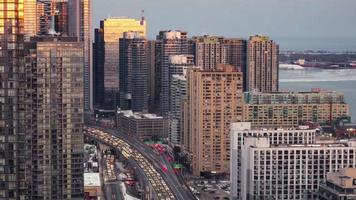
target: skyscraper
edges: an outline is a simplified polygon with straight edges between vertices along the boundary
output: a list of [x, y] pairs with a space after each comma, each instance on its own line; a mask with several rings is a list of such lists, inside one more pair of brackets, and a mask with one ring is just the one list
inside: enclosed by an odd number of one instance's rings
[[23, 0], [14, 0], [10, 1], [0, 1], [0, 87], [0, 162], [0, 199], [16, 200], [17, 199], [25, 199], [27, 186], [25, 181], [26, 154], [25, 135], [25, 107], [24, 103], [25, 95], [25, 86], [23, 58], [24, 32], [25, 34], [24, 18], [28, 11], [24, 12], [24, 7]]
[[36, 14], [37, 9], [36, 0], [28, 0], [24, 1], [24, 6], [23, 10], [24, 14], [24, 30], [26, 35], [29, 36], [33, 36], [37, 34], [37, 12]]
[[[100, 24], [100, 29], [95, 31], [95, 42], [94, 47], [99, 49], [94, 49], [95, 59], [96, 59], [95, 64], [96, 64], [95, 69], [96, 72], [100, 71], [99, 74], [103, 74], [103, 78], [97, 76], [96, 81], [101, 80], [104, 82], [102, 83], [95, 82], [95, 87], [99, 86], [103, 86], [103, 88], [98, 88], [94, 89], [97, 91], [104, 90], [104, 97], [103, 101], [100, 106], [106, 109], [115, 109], [119, 104], [119, 39], [123, 37], [123, 33], [132, 31], [136, 32], [140, 32], [140, 36], [146, 37], [146, 23], [144, 19], [139, 20], [128, 18], [108, 18], [101, 21]], [[96, 99], [102, 98], [98, 96], [100, 92], [96, 92]]]
[[242, 86], [242, 73], [232, 65], [217, 65], [215, 69], [208, 69], [204, 70], [198, 69], [192, 69], [188, 70], [187, 81], [187, 100], [184, 106], [184, 120], [183, 145], [192, 155], [192, 166], [194, 175], [202, 175], [205, 173], [228, 173], [230, 156], [230, 123], [234, 122], [238, 122], [242, 120], [242, 105], [243, 101]]
[[223, 43], [226, 49], [226, 63], [240, 68], [243, 73], [244, 77], [243, 78], [244, 91], [246, 91], [246, 72], [247, 46], [247, 42], [245, 39], [237, 38], [224, 38]]
[[84, 155], [83, 144], [84, 146], [83, 126], [83, 44], [74, 37], [41, 36], [33, 39], [26, 47], [26, 52], [25, 72], [27, 90], [26, 91], [26, 110], [27, 164], [26, 174], [29, 199], [56, 199], [60, 200], [65, 199], [84, 199], [83, 164]]
[[278, 83], [279, 73], [279, 46], [272, 39], [271, 41], [269, 37], [256, 35], [257, 36], [251, 36], [247, 44], [247, 69], [245, 73], [246, 75], [246, 91], [272, 92], [277, 92], [279, 87], [279, 81]]
[[156, 80], [160, 80], [156, 75], [160, 74], [156, 71], [160, 70], [157, 68], [155, 58], [156, 60], [156, 41], [154, 40], [148, 40], [147, 60], [148, 70], [148, 92], [149, 96], [148, 105], [149, 112], [153, 113], [157, 113], [158, 107], [157, 107], [159, 100], [160, 99], [155, 99], [156, 95]]
[[119, 41], [120, 48], [119, 59], [119, 67], [120, 75], [119, 79], [120, 93], [120, 108], [124, 110], [131, 110], [135, 112], [148, 112], [148, 94], [147, 90], [148, 86], [148, 79], [147, 52], [147, 40], [137, 32], [125, 32], [123, 36]]
[[172, 144], [179, 145], [181, 141], [180, 136], [181, 128], [182, 110], [183, 101], [186, 100], [186, 78], [188, 69], [194, 67], [194, 55], [174, 55], [170, 56], [169, 67], [169, 114], [170, 126], [169, 139]]
[[206, 36], [195, 37], [193, 38], [194, 42], [195, 56], [195, 62], [196, 66], [200, 66], [204, 69], [214, 69], [217, 64], [225, 64], [227, 60], [226, 59], [226, 52], [227, 54], [226, 48], [223, 43], [223, 37], [212, 36], [204, 35]]
[[186, 32], [178, 31], [160, 31], [157, 37], [156, 50], [156, 65], [159, 69], [159, 74], [155, 75], [161, 79], [156, 82], [156, 87], [160, 90], [156, 92], [156, 95], [159, 95], [160, 111], [161, 115], [167, 115], [169, 110], [169, 60], [170, 56], [174, 55], [189, 54], [188, 49], [188, 41]]
[[84, 107], [86, 111], [93, 110], [93, 74], [92, 51], [92, 44], [91, 33], [92, 29], [91, 10], [91, 0], [68, 0], [68, 28], [69, 36], [77, 37], [79, 41], [84, 43]]
[[64, 36], [68, 36], [68, 21], [68, 1], [60, 1], [55, 3], [56, 9], [54, 15], [55, 13], [55, 23], [54, 21], [55, 27], [55, 31], [59, 34]]
[[186, 99], [187, 87], [187, 80], [185, 75], [173, 75], [171, 78], [171, 82], [170, 86], [171, 90], [170, 99], [170, 117], [169, 140], [172, 144], [179, 145], [181, 144], [182, 119], [183, 107], [183, 103]]

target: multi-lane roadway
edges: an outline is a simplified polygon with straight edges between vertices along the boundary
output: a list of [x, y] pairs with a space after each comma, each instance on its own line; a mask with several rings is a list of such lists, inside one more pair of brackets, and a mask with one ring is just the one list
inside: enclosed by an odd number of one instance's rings
[[176, 199], [171, 189], [167, 185], [165, 181], [160, 174], [153, 166], [140, 152], [135, 149], [129, 144], [121, 139], [102, 130], [88, 127], [84, 129], [86, 135], [98, 140], [111, 146], [119, 150], [126, 159], [136, 161], [138, 165], [143, 171], [146, 178], [150, 183], [152, 187], [155, 192], [156, 199], [163, 199], [167, 200]]

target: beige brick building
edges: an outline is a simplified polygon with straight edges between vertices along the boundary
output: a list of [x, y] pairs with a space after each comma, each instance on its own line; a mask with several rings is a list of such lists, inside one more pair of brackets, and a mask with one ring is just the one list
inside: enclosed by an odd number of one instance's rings
[[279, 50], [279, 46], [272, 39], [271, 41], [269, 37], [256, 35], [251, 37], [247, 43], [247, 68], [245, 72], [246, 74], [246, 85], [248, 91], [273, 92], [278, 91], [278, 87], [279, 85], [278, 80]]
[[187, 100], [184, 105], [183, 118], [183, 130], [182, 139], [184, 147], [192, 154], [192, 159], [193, 175], [200, 175], [204, 173], [228, 173], [229, 169], [230, 149], [230, 122], [238, 122], [242, 120], [242, 105], [243, 101], [242, 90], [242, 73], [234, 67], [230, 65], [219, 65], [213, 70], [189, 69], [187, 77]]
[[282, 92], [266, 93], [252, 92], [244, 94], [245, 102], [244, 108], [243, 121], [251, 122], [254, 126], [277, 125], [292, 125], [292, 126], [300, 124], [302, 122], [307, 122], [328, 123], [341, 117], [349, 115], [349, 105], [345, 102], [343, 94], [330, 91], [312, 91], [310, 92]]

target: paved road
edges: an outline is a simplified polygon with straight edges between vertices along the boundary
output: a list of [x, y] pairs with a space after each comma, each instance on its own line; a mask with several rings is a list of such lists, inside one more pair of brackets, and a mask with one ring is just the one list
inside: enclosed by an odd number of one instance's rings
[[143, 155], [132, 145], [116, 136], [98, 128], [89, 127], [85, 127], [84, 132], [87, 136], [111, 146], [116, 149], [120, 151], [123, 156], [128, 160], [132, 160], [132, 161], [136, 162], [139, 167], [139, 169], [143, 171], [144, 178], [149, 181], [151, 187], [154, 191], [153, 196], [154, 194], [154, 199], [165, 200], [171, 200], [176, 199], [172, 189], [168, 186], [166, 181], [151, 162]]
[[[156, 154], [152, 149], [142, 142], [125, 134], [122, 134], [115, 130], [94, 126], [91, 127], [101, 130], [119, 138], [123, 140], [129, 144], [146, 158], [154, 167], [160, 174], [165, 181], [168, 186], [172, 191], [176, 199], [181, 200], [192, 200], [196, 199], [190, 190], [186, 186], [183, 182], [178, 179], [171, 165], [168, 160]], [[162, 169], [161, 164], [167, 165], [168, 172], [164, 172]]]
[[122, 194], [120, 190], [119, 183], [117, 180], [116, 182], [106, 183], [105, 186], [106, 199], [109, 200], [120, 200], [124, 199]]

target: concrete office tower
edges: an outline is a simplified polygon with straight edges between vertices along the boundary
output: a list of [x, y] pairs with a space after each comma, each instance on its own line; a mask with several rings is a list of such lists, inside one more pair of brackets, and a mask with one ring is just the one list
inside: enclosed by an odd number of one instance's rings
[[181, 145], [182, 139], [181, 141], [182, 121], [183, 104], [186, 99], [187, 80], [185, 75], [173, 75], [171, 78], [171, 82], [170, 89], [171, 87], [170, 102], [170, 120], [169, 139], [172, 144], [177, 145]]
[[349, 116], [349, 105], [345, 102], [343, 94], [335, 92], [315, 90], [310, 92], [286, 92], [266, 93], [252, 92], [244, 94], [245, 98], [244, 113], [244, 121], [250, 121], [254, 126], [281, 125], [294, 126], [304, 122], [315, 122], [324, 124], [332, 122], [342, 117]]
[[204, 68], [202, 69], [213, 69], [215, 68], [217, 64], [225, 64], [226, 62], [226, 48], [222, 41], [223, 41], [223, 37], [212, 36], [204, 35], [206, 36], [195, 37], [193, 38], [194, 42], [195, 56], [195, 62], [197, 66], [200, 66]]
[[183, 139], [184, 146], [192, 155], [193, 175], [202, 175], [206, 173], [229, 173], [230, 147], [230, 123], [242, 121], [242, 73], [237, 69], [230, 65], [217, 65], [215, 69], [209, 69], [205, 70], [197, 69], [189, 69], [187, 76], [187, 100], [184, 106], [184, 126]]
[[241, 171], [240, 173], [242, 160], [241, 149], [244, 144], [245, 137], [268, 137], [270, 144], [274, 145], [279, 144], [314, 144], [316, 139], [316, 129], [311, 129], [307, 126], [302, 126], [283, 128], [258, 128], [252, 127], [250, 122], [238, 122], [231, 124], [230, 138], [231, 150], [230, 171], [231, 191], [231, 195], [232, 199], [241, 199]]
[[26, 92], [26, 114], [27, 156], [28, 166], [26, 173], [28, 184], [28, 195], [29, 199], [84, 199], [83, 175], [84, 171], [83, 166], [84, 153], [83, 146], [84, 145], [83, 124], [83, 44], [77, 41], [76, 37], [62, 37], [44, 36], [42, 37], [34, 38], [26, 48], [27, 50], [25, 66], [27, 91]]
[[[148, 108], [150, 113], [157, 113], [158, 107], [157, 108], [158, 103], [157, 103], [155, 103], [156, 89], [156, 81], [161, 79], [157, 77], [156, 78], [156, 74], [161, 74], [156, 71], [160, 70], [156, 67], [156, 60], [155, 62], [156, 54], [156, 41], [154, 40], [148, 40], [147, 45], [148, 45], [147, 50], [147, 55], [148, 75], [148, 96], [149, 94], [148, 103]], [[160, 100], [158, 99], [157, 98], [157, 102]]]
[[[171, 87], [170, 89], [172, 77], [175, 75], [181, 75], [186, 76], [187, 72], [187, 71], [189, 68], [193, 68], [195, 67], [194, 62], [194, 56], [192, 55], [174, 55], [169, 57], [169, 67], [168, 71], [169, 76], [168, 83], [169, 85], [168, 92], [169, 98], [171, 95]], [[168, 102], [169, 106], [168, 110], [169, 114], [171, 110], [171, 100], [172, 99], [168, 98]]]
[[170, 56], [175, 55], [181, 55], [183, 54], [188, 55], [188, 41], [186, 32], [178, 31], [160, 31], [157, 37], [156, 50], [156, 65], [158, 69], [160, 69], [159, 74], [155, 75], [161, 79], [156, 81], [156, 95], [159, 95], [160, 113], [164, 116], [168, 115], [169, 107], [169, 60]]
[[181, 119], [182, 109], [182, 104], [186, 97], [186, 76], [188, 68], [194, 68], [194, 55], [174, 55], [169, 57], [169, 111], [170, 129], [169, 138], [172, 144], [179, 145], [180, 143]]
[[[100, 72], [97, 74], [103, 74], [101, 78], [97, 76], [95, 81], [104, 81], [102, 82], [95, 82], [95, 95], [97, 100], [102, 100], [95, 102], [98, 106], [105, 109], [114, 110], [119, 106], [119, 39], [123, 37], [123, 32], [140, 32], [140, 36], [146, 37], [146, 23], [143, 18], [140, 20], [128, 18], [108, 18], [100, 21], [100, 28], [95, 30], [95, 36], [94, 53], [96, 61], [94, 61], [95, 65], [94, 67], [96, 72]], [[100, 97], [101, 93], [103, 93], [104, 98]]]
[[131, 110], [134, 112], [148, 112], [148, 76], [147, 53], [147, 40], [137, 32], [125, 32], [123, 36], [119, 41], [120, 50], [119, 55], [119, 67], [120, 75], [119, 79], [120, 93], [120, 109], [125, 110]]
[[262, 199], [295, 200], [314, 199], [321, 183], [325, 182], [327, 173], [336, 171], [342, 168], [356, 168], [356, 141], [350, 141], [346, 143], [308, 144], [288, 145], [289, 144], [271, 145], [267, 137], [251, 137], [245, 139], [245, 143], [241, 149], [242, 161], [242, 169], [241, 174], [242, 200], [253, 199]]
[[351, 200], [356, 198], [356, 168], [343, 168], [345, 169], [341, 169], [336, 172], [332, 172], [328, 173], [326, 178], [326, 182], [320, 185], [318, 194], [319, 200]]
[[150, 140], [155, 137], [158, 138], [167, 138], [168, 134], [168, 122], [167, 118], [162, 117], [155, 114], [136, 112], [132, 112], [132, 110], [117, 111], [117, 121], [118, 131], [123, 134], [125, 134], [142, 141], [146, 140]]
[[79, 42], [84, 42], [84, 107], [85, 111], [93, 110], [93, 72], [92, 49], [92, 39], [91, 35], [92, 27], [92, 19], [91, 0], [68, 0], [68, 35], [71, 36], [77, 37]]
[[235, 38], [224, 38], [223, 41], [223, 45], [225, 46], [226, 50], [226, 63], [234, 66], [237, 67], [241, 68], [242, 71], [244, 76], [243, 79], [243, 88], [245, 92], [246, 90], [246, 80], [247, 80], [246, 76], [247, 48], [247, 42], [245, 39]]
[[269, 39], [269, 37], [265, 36], [257, 36], [251, 36], [247, 44], [247, 60], [246, 81], [247, 91], [273, 92], [278, 91], [279, 83], [279, 46], [274, 41]]
[[24, 104], [25, 98], [24, 67], [23, 47], [24, 43], [24, 17], [22, 14], [29, 12], [24, 12], [23, 0], [14, 0], [10, 1], [0, 1], [0, 11], [1, 15], [0, 22], [0, 107], [0, 175], [1, 179], [0, 194], [0, 199], [14, 200], [26, 198], [26, 192], [27, 186], [25, 180], [25, 166], [26, 158], [25, 133], [26, 125], [25, 127]]

